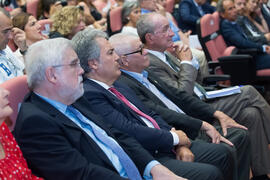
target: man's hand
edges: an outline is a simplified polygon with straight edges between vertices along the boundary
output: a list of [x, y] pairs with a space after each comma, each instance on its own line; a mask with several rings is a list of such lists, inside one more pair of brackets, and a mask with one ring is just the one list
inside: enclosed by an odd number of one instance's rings
[[265, 46], [265, 50], [267, 54], [270, 54], [270, 46], [266, 45], [268, 46]]
[[222, 136], [220, 134], [215, 128], [215, 127], [208, 123], [204, 121], [203, 121], [202, 125], [201, 130], [204, 130], [208, 136], [212, 139], [212, 143], [219, 144], [221, 142], [223, 142], [231, 146], [233, 146], [233, 143]]
[[27, 48], [26, 41], [26, 36], [24, 31], [18, 28], [14, 27], [12, 30], [13, 35], [13, 39], [15, 43], [21, 51], [26, 51], [28, 47]]
[[159, 13], [166, 17], [166, 9], [161, 5], [157, 3], [156, 6], [155, 12]]
[[180, 61], [181, 60], [186, 60], [191, 61], [192, 59], [192, 54], [190, 49], [189, 46], [182, 43], [174, 43], [173, 46], [175, 53], [174, 53]]
[[179, 130], [175, 130], [175, 128], [172, 128], [171, 131], [177, 134], [179, 139], [179, 144], [177, 145], [190, 147], [191, 143], [189, 139], [185, 133], [183, 131]]
[[188, 148], [184, 146], [177, 146], [176, 151], [176, 159], [179, 160], [186, 162], [194, 162], [194, 155], [189, 148]]
[[214, 117], [219, 120], [220, 124], [221, 125], [224, 136], [228, 135], [227, 134], [227, 128], [236, 127], [234, 128], [239, 128], [247, 130], [247, 128], [245, 126], [241, 125], [236, 122], [231, 118], [222, 112], [220, 111], [215, 111], [214, 116]]
[[180, 30], [179, 29], [178, 34], [180, 37], [182, 43], [189, 46], [189, 37], [192, 32], [191, 30], [188, 31], [184, 33]]
[[164, 166], [160, 164], [159, 164], [155, 166], [151, 169], [151, 174], [153, 178], [153, 180], [187, 180], [187, 179], [180, 177], [176, 175], [167, 168]]

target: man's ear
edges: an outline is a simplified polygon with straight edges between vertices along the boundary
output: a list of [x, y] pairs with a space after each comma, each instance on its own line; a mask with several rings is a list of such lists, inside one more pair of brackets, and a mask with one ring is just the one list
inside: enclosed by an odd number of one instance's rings
[[145, 38], [145, 39], [147, 43], [148, 44], [152, 44], [153, 40], [153, 36], [154, 37], [151, 33], [146, 33]]
[[88, 60], [88, 64], [89, 68], [93, 70], [97, 70], [98, 68], [98, 61], [94, 59], [90, 59], [92, 60]]
[[219, 13], [222, 18], [224, 18], [224, 13], [221, 12]]
[[46, 67], [45, 74], [46, 78], [49, 82], [53, 83], [53, 84], [57, 82], [57, 78], [56, 71], [54, 67], [48, 67], [47, 69]]
[[120, 61], [120, 66], [123, 67], [127, 67], [129, 65], [128, 61], [127, 56], [121, 56], [120, 59], [121, 63]]

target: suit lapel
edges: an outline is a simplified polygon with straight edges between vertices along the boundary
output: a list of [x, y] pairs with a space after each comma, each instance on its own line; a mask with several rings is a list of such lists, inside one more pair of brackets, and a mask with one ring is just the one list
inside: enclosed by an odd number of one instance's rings
[[[127, 81], [130, 81], [135, 84], [137, 84], [134, 86], [139, 86], [139, 89], [140, 87], [145, 94], [146, 92], [148, 97], [149, 96], [153, 101], [157, 101], [160, 103], [158, 104], [163, 104], [166, 108], [166, 105], [153, 93], [141, 83], [137, 80], [131, 76], [123, 72], [122, 73], [121, 77], [122, 75], [124, 79], [125, 78], [129, 80]], [[147, 78], [150, 82], [156, 86], [156, 85], [149, 80], [149, 78]], [[157, 89], [159, 89], [158, 87]]]
[[[68, 118], [62, 113], [55, 108], [50, 104], [45, 101], [44, 100], [33, 93], [31, 93], [31, 99], [33, 103], [43, 111], [47, 113], [54, 118], [57, 119], [58, 122], [63, 124], [67, 129], [66, 131], [68, 135], [72, 136], [72, 139], [81, 139], [82, 134], [85, 137], [92, 148], [100, 158], [101, 159], [112, 168], [115, 169], [111, 162], [110, 161], [104, 153], [89, 135], [85, 132], [71, 120]], [[108, 129], [104, 127], [104, 124], [100, 123], [100, 118], [95, 115], [88, 110], [86, 110], [87, 104], [84, 108], [83, 105], [76, 102], [73, 107], [75, 107], [90, 120], [97, 124], [97, 125], [103, 129], [109, 134], [111, 135], [111, 134]]]
[[[116, 109], [119, 109], [123, 111], [123, 110], [127, 110], [131, 115], [132, 116], [138, 120], [143, 124], [146, 125], [144, 121], [130, 108], [124, 103], [120, 100], [107, 90], [95, 82], [87, 79], [85, 82], [88, 85], [93, 87], [91, 88], [96, 88], [98, 90], [103, 93], [104, 97], [105, 95], [109, 101], [114, 104]], [[127, 96], [127, 94], [124, 94], [125, 97], [129, 100]], [[126, 116], [126, 114], [123, 115]], [[118, 86], [117, 89], [119, 88]]]

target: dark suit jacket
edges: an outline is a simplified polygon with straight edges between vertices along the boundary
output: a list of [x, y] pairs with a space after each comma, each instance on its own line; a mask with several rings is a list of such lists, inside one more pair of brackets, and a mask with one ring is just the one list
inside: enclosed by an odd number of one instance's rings
[[86, 97], [91, 105], [89, 109], [94, 112], [101, 115], [107, 123], [109, 123], [120, 130], [127, 133], [132, 136], [136, 139], [148, 150], [152, 153], [161, 152], [170, 153], [173, 147], [173, 138], [169, 130], [172, 128], [168, 124], [161, 119], [158, 115], [144, 107], [137, 96], [126, 86], [120, 85], [119, 83], [115, 83], [114, 86], [120, 92], [133, 104], [143, 112], [149, 115], [156, 120], [161, 129], [149, 128], [139, 116], [125, 104], [107, 90], [92, 80], [86, 79], [84, 82], [84, 86], [85, 92], [84, 97]]
[[270, 27], [270, 14], [268, 14], [268, 12], [262, 7], [261, 6], [261, 11], [263, 16], [267, 23], [268, 27], [269, 29]]
[[168, 98], [175, 103], [178, 107], [184, 111], [187, 115], [175, 112], [175, 111], [168, 109], [166, 105], [154, 94], [138, 81], [126, 73], [122, 72], [122, 74], [118, 81], [129, 86], [137, 95], [147, 107], [161, 115], [163, 119], [167, 121], [171, 125], [177, 128], [184, 130], [190, 138], [195, 138], [200, 128], [202, 123], [200, 119], [204, 119], [206, 121], [211, 123], [213, 120], [213, 114], [215, 110], [207, 104], [183, 91], [180, 91], [172, 87], [170, 87], [157, 77], [153, 78], [154, 77], [149, 76], [149, 81], [153, 84]]
[[[236, 23], [239, 24], [243, 31], [246, 35], [248, 40], [249, 40], [261, 45], [268, 44], [267, 40], [262, 32], [257, 28], [253, 22], [249, 20], [247, 16], [238, 16]], [[255, 37], [252, 32], [253, 31], [257, 33], [257, 34]], [[250, 29], [251, 27], [252, 31]]]
[[[178, 8], [179, 14], [179, 20], [178, 24], [181, 29], [184, 30], [192, 30], [192, 34], [197, 34], [196, 29], [196, 23], [199, 18], [201, 18], [201, 15], [198, 10], [196, 5], [194, 4], [193, 0], [182, 0], [184, 1], [180, 1], [179, 6], [179, 10]], [[208, 3], [206, 3], [201, 6], [205, 14], [210, 14], [214, 12], [215, 12], [216, 8], [212, 6]]]
[[263, 50], [262, 45], [259, 44], [251, 41], [246, 38], [236, 27], [235, 25], [234, 25], [230, 22], [228, 20], [222, 19], [221, 22], [220, 27], [221, 33], [225, 41], [228, 46], [235, 46], [238, 48], [243, 48], [241, 49], [248, 48], [253, 48], [257, 49], [261, 52], [263, 52]]
[[[21, 106], [14, 132], [15, 137], [27, 161], [29, 166], [33, 171], [33, 173], [46, 179], [59, 180], [64, 180], [68, 179], [79, 180], [100, 179], [98, 180], [110, 179], [119, 180], [124, 178], [120, 177], [112, 164], [105, 154], [93, 140], [79, 127], [58, 110], [30, 91]], [[87, 109], [89, 105], [85, 99], [81, 98], [74, 106], [90, 120], [100, 127], [105, 130], [107, 134], [115, 139], [121, 145], [137, 166], [142, 175], [146, 166], [153, 158], [149, 153], [142, 148], [136, 140], [104, 124], [100, 117], [97, 116]]]

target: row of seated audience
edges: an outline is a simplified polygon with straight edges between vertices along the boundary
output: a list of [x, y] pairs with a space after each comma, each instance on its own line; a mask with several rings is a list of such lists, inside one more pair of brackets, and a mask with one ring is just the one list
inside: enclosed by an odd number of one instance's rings
[[[59, 9], [51, 16], [53, 23], [50, 36], [67, 38], [72, 41], [61, 38], [46, 40], [47, 36], [41, 35], [39, 25], [34, 17], [26, 13], [20, 13], [11, 20], [4, 9], [0, 9], [1, 30], [0, 59], [1, 82], [23, 74], [24, 64], [30, 91], [21, 106], [14, 132], [15, 137], [29, 166], [35, 175], [47, 179], [92, 179], [143, 179], [212, 179], [249, 179], [249, 167], [255, 177], [268, 179], [270, 175], [270, 121], [270, 107], [261, 95], [251, 86], [241, 86], [241, 93], [208, 101], [195, 97], [202, 87], [198, 83], [208, 68], [202, 51], [188, 48], [188, 36], [191, 32], [184, 33], [178, 28], [171, 15], [165, 11], [164, 1], [142, 0], [137, 2], [127, 2], [123, 4], [122, 16], [125, 27], [132, 27], [137, 29], [135, 36], [123, 33], [112, 36], [109, 40], [106, 34], [100, 30], [86, 28], [89, 13], [89, 9], [70, 6]], [[234, 17], [227, 21], [236, 21], [237, 14], [234, 4], [231, 0], [221, 0], [218, 4], [218, 10], [224, 19]], [[6, 44], [12, 37], [25, 61], [18, 61]], [[268, 52], [268, 47], [262, 43], [259, 47]], [[8, 176], [12, 172], [2, 168]], [[23, 167], [27, 168], [26, 162], [22, 160]], [[248, 19], [252, 12], [246, 13]], [[241, 35], [246, 41], [248, 37]], [[32, 175], [28, 169], [28, 177]], [[263, 68], [268, 64], [262, 63]], [[2, 158], [9, 157], [4, 154]], [[81, 6], [88, 4], [83, 2]], [[266, 40], [268, 35], [264, 33]]]

